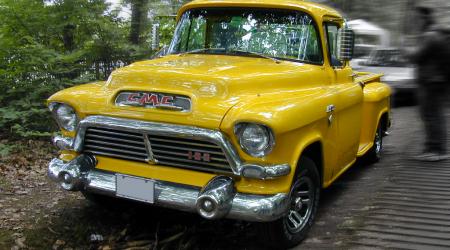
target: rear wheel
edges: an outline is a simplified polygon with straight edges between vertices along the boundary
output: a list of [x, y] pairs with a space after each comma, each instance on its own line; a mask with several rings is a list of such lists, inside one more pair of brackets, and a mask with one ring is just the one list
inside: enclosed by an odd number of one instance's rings
[[299, 165], [299, 172], [296, 177], [291, 188], [290, 195], [291, 206], [287, 214], [283, 217], [273, 222], [265, 223], [260, 224], [260, 229], [262, 234], [265, 235], [264, 239], [267, 240], [267, 244], [277, 249], [284, 248], [289, 248], [297, 245], [306, 237], [309, 230], [312, 225], [318, 208], [320, 193], [320, 178], [315, 163], [310, 159], [306, 157], [301, 157]]

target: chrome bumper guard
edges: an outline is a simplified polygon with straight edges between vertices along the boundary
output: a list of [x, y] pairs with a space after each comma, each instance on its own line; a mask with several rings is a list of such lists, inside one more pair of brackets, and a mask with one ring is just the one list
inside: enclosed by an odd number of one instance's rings
[[[154, 205], [190, 212], [196, 212], [205, 218], [210, 219], [228, 218], [248, 221], [261, 222], [273, 221], [285, 215], [290, 205], [289, 199], [289, 195], [283, 193], [272, 195], [257, 195], [238, 193], [236, 192], [232, 178], [224, 176], [219, 176], [212, 179], [205, 187], [201, 188], [160, 181], [155, 180], [154, 197]], [[53, 181], [58, 182], [63, 189], [70, 191], [78, 191], [85, 190], [91, 192], [100, 193], [105, 195], [116, 196], [116, 174], [114, 173], [95, 170], [96, 160], [94, 156], [82, 154], [71, 161], [66, 163], [61, 160], [56, 158], [51, 161], [48, 168], [48, 175]]]

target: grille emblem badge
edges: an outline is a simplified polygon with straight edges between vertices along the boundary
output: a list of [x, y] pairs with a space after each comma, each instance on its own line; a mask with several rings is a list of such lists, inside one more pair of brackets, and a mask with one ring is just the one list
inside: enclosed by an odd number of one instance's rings
[[210, 162], [211, 160], [210, 154], [208, 153], [196, 152], [192, 151], [188, 151], [188, 159], [191, 160], [207, 162]]
[[185, 96], [169, 94], [152, 92], [135, 92], [128, 91], [119, 93], [114, 103], [118, 106], [130, 106], [148, 108], [153, 108], [184, 112], [189, 112], [191, 109], [191, 101], [189, 97]]

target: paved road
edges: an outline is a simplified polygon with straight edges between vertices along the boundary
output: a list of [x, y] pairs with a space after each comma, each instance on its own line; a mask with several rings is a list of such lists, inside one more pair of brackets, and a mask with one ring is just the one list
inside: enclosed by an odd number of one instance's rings
[[391, 134], [385, 141], [385, 151], [383, 161], [369, 166], [358, 163], [329, 189], [324, 191], [318, 217], [307, 240], [296, 249], [450, 249], [450, 161], [435, 163], [425, 163], [414, 160], [414, 156], [422, 152], [422, 125], [414, 107], [393, 109], [394, 122]]

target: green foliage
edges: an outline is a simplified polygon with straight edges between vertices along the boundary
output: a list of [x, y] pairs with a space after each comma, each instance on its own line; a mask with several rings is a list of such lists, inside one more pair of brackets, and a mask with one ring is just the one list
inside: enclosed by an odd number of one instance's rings
[[129, 22], [119, 18], [116, 11], [109, 11], [105, 0], [0, 0], [0, 129], [0, 138], [24, 138], [50, 136], [49, 132], [56, 129], [54, 124], [46, 107], [46, 99], [57, 91], [74, 85], [107, 78], [111, 71], [118, 67], [126, 65], [134, 61], [150, 57], [149, 45], [133, 46], [128, 43]]
[[0, 157], [3, 158], [9, 155], [16, 150], [19, 146], [15, 144], [14, 145], [8, 144], [0, 143]]
[[161, 20], [160, 33], [160, 47], [164, 46], [165, 45], [169, 45], [173, 35], [175, 28], [176, 23], [175, 22], [175, 18], [166, 18]]

